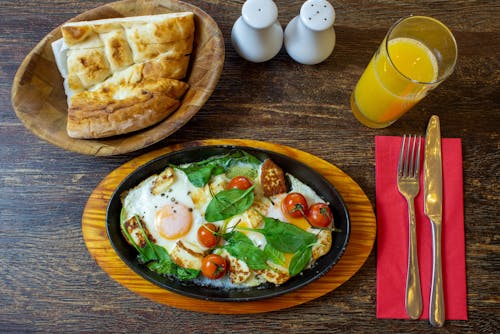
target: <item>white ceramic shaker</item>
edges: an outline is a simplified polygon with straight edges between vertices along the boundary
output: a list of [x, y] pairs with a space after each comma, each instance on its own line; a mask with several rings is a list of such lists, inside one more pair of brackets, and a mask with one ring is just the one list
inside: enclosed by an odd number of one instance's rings
[[276, 4], [271, 0], [247, 0], [242, 7], [242, 14], [234, 24], [232, 30], [231, 36], [232, 44], [234, 48], [240, 56], [251, 62], [264, 62], [271, 59], [281, 50], [283, 42], [283, 30], [277, 19], [278, 15], [278, 10]]
[[312, 65], [320, 63], [327, 59], [333, 51], [336, 40], [336, 36], [333, 26], [335, 19], [335, 12], [333, 6], [326, 0], [307, 0], [301, 7], [300, 14], [290, 21], [285, 30], [285, 35], [284, 42], [287, 53], [297, 62], [308, 65]]

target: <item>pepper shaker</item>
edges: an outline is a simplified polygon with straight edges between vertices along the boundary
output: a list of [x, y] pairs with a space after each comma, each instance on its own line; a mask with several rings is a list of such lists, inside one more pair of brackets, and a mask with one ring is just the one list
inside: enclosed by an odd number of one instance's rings
[[231, 36], [232, 44], [234, 48], [241, 57], [252, 62], [263, 62], [271, 59], [281, 50], [283, 43], [283, 30], [278, 20], [278, 10], [276, 4], [271, 0], [247, 0], [242, 7], [242, 14], [233, 25]]
[[335, 19], [335, 11], [332, 5], [326, 0], [307, 0], [301, 7], [300, 14], [290, 21], [285, 30], [284, 42], [287, 53], [297, 62], [308, 65], [312, 65], [320, 63], [327, 59], [333, 51], [336, 40], [336, 35], [333, 26]]

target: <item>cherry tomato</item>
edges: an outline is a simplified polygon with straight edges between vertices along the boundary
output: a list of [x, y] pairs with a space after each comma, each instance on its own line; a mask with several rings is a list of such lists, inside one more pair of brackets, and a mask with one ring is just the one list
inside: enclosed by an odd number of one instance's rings
[[290, 217], [297, 218], [304, 216], [308, 210], [308, 206], [307, 201], [302, 194], [296, 192], [292, 192], [285, 197], [282, 202], [282, 211]]
[[219, 255], [215, 254], [209, 254], [203, 258], [202, 263], [201, 271], [204, 276], [210, 279], [217, 279], [222, 277], [226, 273], [227, 267], [227, 262], [225, 258]]
[[226, 187], [226, 190], [232, 189], [234, 188], [242, 190], [245, 190], [251, 187], [252, 185], [251, 181], [248, 178], [244, 176], [237, 176], [232, 179], [231, 180]]
[[198, 230], [197, 233], [198, 241], [204, 246], [208, 248], [212, 248], [212, 247], [216, 246], [219, 240], [219, 236], [217, 235], [218, 229], [216, 225], [210, 223], [202, 225]]
[[308, 221], [312, 226], [317, 227], [323, 228], [329, 226], [333, 221], [333, 216], [331, 211], [328, 205], [324, 203], [317, 203], [310, 206], [306, 216]]

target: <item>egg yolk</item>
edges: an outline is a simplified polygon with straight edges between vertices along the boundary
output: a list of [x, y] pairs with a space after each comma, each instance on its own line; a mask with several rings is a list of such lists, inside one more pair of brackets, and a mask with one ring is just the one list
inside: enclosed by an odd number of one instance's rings
[[187, 234], [191, 228], [192, 222], [192, 214], [188, 207], [182, 204], [176, 204], [169, 204], [162, 207], [155, 213], [155, 227], [161, 236], [167, 239], [177, 239]]

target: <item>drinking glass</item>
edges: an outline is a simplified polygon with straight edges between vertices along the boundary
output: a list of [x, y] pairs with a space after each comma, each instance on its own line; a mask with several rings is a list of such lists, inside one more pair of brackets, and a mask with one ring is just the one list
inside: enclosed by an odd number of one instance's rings
[[359, 80], [350, 98], [352, 112], [359, 121], [370, 128], [383, 128], [392, 124], [433, 89], [450, 76], [454, 69], [457, 57], [457, 47], [455, 39], [450, 30], [442, 23], [434, 18], [422, 16], [409, 16], [396, 22], [390, 29]]

